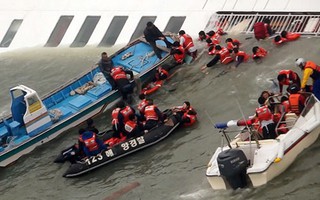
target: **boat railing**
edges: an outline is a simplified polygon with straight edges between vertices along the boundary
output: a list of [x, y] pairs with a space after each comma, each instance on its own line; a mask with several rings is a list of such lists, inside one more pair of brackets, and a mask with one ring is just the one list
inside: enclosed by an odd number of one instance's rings
[[304, 35], [315, 36], [319, 36], [320, 30], [320, 14], [318, 13], [303, 14], [299, 13], [280, 13], [278, 12], [260, 13], [259, 12], [255, 13], [228, 12], [220, 13], [219, 12], [212, 15], [208, 24], [205, 31], [213, 30], [215, 31], [221, 28], [225, 32], [232, 32], [236, 30], [237, 32], [247, 34], [253, 34], [253, 27], [255, 23], [260, 22], [267, 18], [271, 21], [270, 24], [272, 29], [275, 30], [275, 33], [280, 33], [283, 31], [298, 33]]

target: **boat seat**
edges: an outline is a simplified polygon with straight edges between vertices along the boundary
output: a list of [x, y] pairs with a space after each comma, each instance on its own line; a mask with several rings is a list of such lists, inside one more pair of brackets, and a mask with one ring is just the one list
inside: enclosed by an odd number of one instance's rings
[[5, 137], [10, 135], [9, 134], [9, 133], [6, 127], [4, 126], [0, 128], [0, 140]]
[[110, 91], [112, 90], [112, 88], [110, 84], [106, 83], [100, 85], [98, 85], [95, 87], [94, 87], [87, 92], [87, 95], [95, 99], [98, 99], [105, 95]]
[[68, 103], [70, 107], [76, 109], [76, 110], [80, 110], [91, 103], [93, 101], [90, 98], [84, 95], [80, 95], [70, 101]]
[[12, 141], [11, 141], [9, 145], [13, 145], [14, 146], [18, 145], [23, 142], [29, 139], [30, 137], [28, 135], [24, 135], [16, 138]]
[[4, 148], [0, 146], [0, 152], [4, 151]]
[[293, 113], [290, 112], [286, 114], [285, 117], [286, 126], [289, 128], [293, 127], [298, 117], [295, 113]]

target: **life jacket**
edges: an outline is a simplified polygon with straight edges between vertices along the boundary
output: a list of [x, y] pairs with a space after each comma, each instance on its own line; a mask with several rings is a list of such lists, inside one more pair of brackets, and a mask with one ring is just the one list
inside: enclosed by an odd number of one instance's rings
[[271, 111], [270, 110], [267, 105], [260, 107], [256, 109], [256, 111], [258, 119], [260, 122], [264, 120], [264, 121], [273, 120], [273, 115]]
[[304, 69], [309, 68], [310, 68], [314, 71], [313, 72], [310, 76], [312, 79], [316, 80], [320, 78], [320, 67], [315, 64], [315, 63], [311, 61], [307, 61], [304, 67]]
[[283, 123], [281, 123], [277, 129], [278, 134], [284, 134], [288, 132], [289, 130], [287, 127], [287, 125]]
[[297, 33], [295, 33], [287, 32], [286, 39], [289, 41], [293, 41], [298, 39], [299, 37], [300, 39], [301, 34]]
[[227, 48], [223, 47], [222, 48], [222, 49], [215, 54], [220, 55], [220, 62], [223, 64], [227, 64], [233, 61], [233, 59], [230, 55], [230, 53]]
[[192, 47], [194, 47], [194, 44], [192, 39], [191, 36], [190, 36], [187, 34], [182, 34], [184, 35], [180, 36], [184, 38], [183, 48], [186, 50], [188, 50]]
[[226, 48], [230, 51], [232, 52], [234, 48], [236, 48], [235, 44], [234, 46], [232, 42], [227, 42], [227, 47]]
[[128, 121], [129, 120], [129, 116], [134, 114], [134, 112], [130, 106], [126, 106], [125, 108], [120, 111], [120, 112], [123, 116], [123, 119], [124, 123]]
[[134, 121], [130, 120], [125, 123], [125, 127], [124, 127], [126, 132], [130, 134], [131, 132], [132, 134], [132, 132], [137, 126], [137, 125]]
[[288, 41], [287, 40], [287, 39], [280, 36], [278, 36], [280, 37], [276, 39], [275, 37], [273, 41], [275, 43], [273, 44], [279, 45], [283, 44]]
[[282, 74], [286, 75], [286, 79], [285, 79], [284, 83], [281, 84], [285, 85], [289, 85], [292, 84], [294, 80], [298, 80], [296, 79], [298, 78], [296, 73], [295, 73], [291, 70], [281, 70], [278, 74], [278, 75], [282, 75]]
[[290, 105], [289, 100], [285, 100], [287, 101], [284, 101], [280, 104], [282, 104], [284, 108], [284, 112], [287, 113], [290, 111]]
[[212, 46], [212, 49], [208, 51], [208, 54], [211, 55], [215, 55], [217, 51], [216, 52], [215, 45], [211, 45], [209, 48], [209, 50]]
[[290, 94], [289, 98], [290, 110], [292, 112], [298, 115], [299, 115], [302, 110], [304, 106], [302, 105], [301, 104], [299, 100], [301, 95], [302, 94], [297, 93], [299, 94]]
[[124, 79], [128, 79], [127, 78], [125, 71], [121, 68], [123, 67], [116, 67], [112, 68], [111, 72], [111, 76], [112, 76], [114, 80]]
[[243, 56], [244, 58], [244, 62], [248, 61], [250, 57], [251, 56], [247, 54], [243, 51], [238, 51], [238, 53], [236, 53], [236, 59], [237, 61], [238, 57], [237, 59], [238, 56]]
[[176, 62], [179, 63], [183, 63], [185, 56], [185, 52], [184, 48], [180, 45], [179, 47], [175, 47], [173, 48], [177, 49], [181, 52], [183, 53], [181, 54], [176, 54], [178, 53], [173, 54], [173, 56]]
[[165, 75], [167, 78], [169, 75], [169, 74], [167, 70], [166, 70], [161, 67], [160, 66], [155, 76], [156, 78], [156, 80], [160, 80], [160, 74], [161, 76]]
[[265, 57], [267, 55], [267, 51], [261, 47], [260, 46], [258, 50], [255, 54], [254, 53], [252, 57], [254, 58], [259, 57]]
[[118, 115], [121, 109], [119, 108], [115, 108], [112, 112], [112, 125], [114, 125], [118, 123]]
[[137, 109], [138, 109], [140, 113], [144, 114], [145, 108], [148, 104], [148, 101], [145, 99], [141, 100], [141, 101], [138, 106]]
[[197, 119], [196, 115], [192, 115], [185, 113], [184, 114], [182, 118], [189, 118], [190, 120], [190, 122], [186, 122], [182, 125], [186, 126], [190, 126], [194, 124], [197, 120]]
[[157, 113], [155, 111], [156, 106], [154, 105], [149, 105], [145, 107], [145, 114], [144, 114], [147, 122], [149, 120], [154, 120], [158, 121], [159, 119]]
[[149, 86], [145, 88], [143, 88], [141, 92], [145, 95], [149, 95], [155, 92], [162, 86], [163, 82], [163, 80], [160, 80], [156, 81], [150, 84], [153, 84], [153, 87], [149, 87]]
[[254, 29], [254, 33], [255, 37], [258, 41], [260, 39], [264, 39], [268, 36], [266, 28], [265, 23], [261, 22], [256, 22], [258, 23], [255, 23], [253, 27]]
[[93, 151], [97, 150], [99, 149], [99, 145], [96, 141], [96, 136], [93, 132], [92, 135], [92, 137], [88, 138], [84, 140], [83, 141], [82, 134], [79, 139], [82, 143], [83, 142], [90, 152]]

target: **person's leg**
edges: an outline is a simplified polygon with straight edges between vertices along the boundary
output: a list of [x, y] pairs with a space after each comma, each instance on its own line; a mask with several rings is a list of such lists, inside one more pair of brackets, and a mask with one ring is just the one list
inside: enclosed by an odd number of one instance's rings
[[161, 52], [161, 50], [157, 47], [155, 42], [149, 42], [154, 51], [156, 55], [159, 59], [162, 59]]
[[319, 101], [320, 99], [320, 79], [317, 80], [316, 79], [313, 85], [313, 93]]
[[110, 84], [112, 88], [113, 91], [116, 87], [116, 84], [114, 80], [110, 74], [106, 73], [104, 73], [105, 77]]

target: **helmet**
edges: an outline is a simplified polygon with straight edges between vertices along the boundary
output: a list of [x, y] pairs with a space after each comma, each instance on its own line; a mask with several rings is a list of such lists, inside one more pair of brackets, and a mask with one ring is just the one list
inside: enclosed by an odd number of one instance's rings
[[295, 94], [298, 93], [298, 92], [300, 89], [298, 85], [296, 84], [292, 84], [288, 87], [290, 88], [288, 89], [291, 94]]
[[303, 58], [300, 58], [296, 59], [296, 63], [295, 61], [296, 66], [300, 67], [302, 69], [304, 66], [306, 62], [305, 61]]

